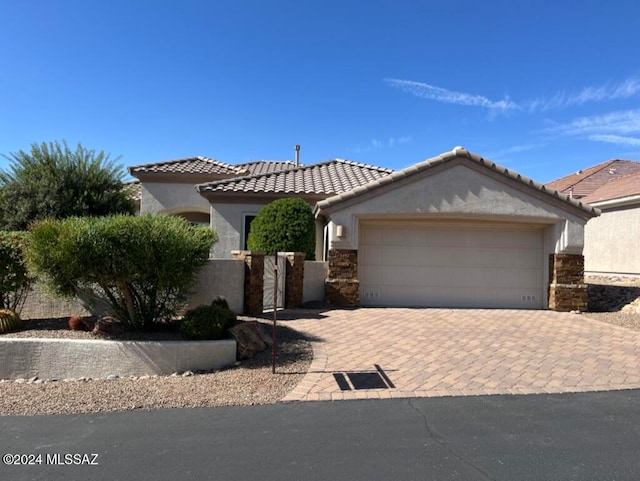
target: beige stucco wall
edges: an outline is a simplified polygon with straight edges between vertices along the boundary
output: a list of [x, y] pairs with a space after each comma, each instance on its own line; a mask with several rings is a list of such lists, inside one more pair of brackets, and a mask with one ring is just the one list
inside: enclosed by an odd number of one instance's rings
[[255, 215], [263, 208], [265, 204], [221, 203], [213, 203], [211, 206], [211, 224], [215, 229], [218, 234], [218, 240], [212, 250], [212, 258], [217, 259], [227, 259], [232, 258], [231, 251], [245, 249], [242, 244], [243, 234], [244, 214]]
[[179, 183], [155, 183], [143, 182], [142, 187], [140, 210], [140, 214], [151, 213], [166, 213], [173, 214], [183, 212], [198, 212], [209, 213], [209, 202], [200, 195], [195, 189], [194, 185], [190, 183], [185, 184]]
[[640, 238], [640, 205], [615, 208], [603, 210], [601, 216], [590, 220], [587, 224], [585, 230], [585, 271], [591, 273], [608, 273], [640, 275], [640, 250], [637, 245]]
[[[517, 222], [545, 226], [545, 248], [546, 252], [581, 254], [584, 244], [584, 219], [545, 199], [546, 194], [532, 190], [499, 174], [488, 171], [479, 166], [475, 168], [464, 165], [432, 170], [417, 174], [404, 181], [399, 181], [379, 190], [376, 196], [362, 196], [360, 201], [346, 204], [340, 210], [329, 208], [329, 248], [348, 249], [358, 249], [358, 228], [360, 220], [394, 218], [433, 220], [438, 219], [487, 220], [505, 222]], [[343, 225], [343, 237], [337, 238], [337, 225]]]
[[318, 301], [324, 301], [325, 297], [325, 281], [327, 277], [328, 266], [328, 262], [316, 261], [305, 261], [304, 266], [303, 300], [303, 302]]
[[[234, 312], [239, 313], [243, 312], [244, 292], [244, 264], [243, 260], [227, 259], [210, 260], [199, 273], [184, 311], [202, 304], [209, 304], [215, 297], [220, 296], [225, 298]], [[104, 315], [106, 307], [96, 310], [87, 308], [85, 303], [78, 299], [54, 298], [35, 286], [28, 296], [22, 309], [19, 313], [23, 319], [36, 319], [56, 317], [67, 317], [73, 315]]]
[[204, 341], [172, 341], [168, 342], [59, 339], [6, 338], [0, 340], [0, 379], [26, 379], [37, 377], [41, 379], [102, 378], [113, 375], [121, 377], [128, 376], [157, 375], [177, 373], [188, 371], [219, 369], [236, 361], [236, 340]]
[[202, 304], [209, 304], [215, 297], [220, 296], [224, 297], [227, 301], [231, 310], [237, 313], [243, 312], [244, 294], [244, 263], [242, 260], [230, 259], [213, 259], [208, 261], [207, 265], [202, 269], [198, 275], [196, 283], [188, 302], [186, 309], [190, 309]]

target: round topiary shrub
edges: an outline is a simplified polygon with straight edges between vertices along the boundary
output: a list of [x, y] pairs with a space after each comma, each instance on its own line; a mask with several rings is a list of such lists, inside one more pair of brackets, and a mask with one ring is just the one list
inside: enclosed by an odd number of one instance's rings
[[307, 261], [315, 259], [315, 222], [311, 207], [303, 200], [299, 198], [287, 198], [275, 200], [263, 208], [252, 222], [247, 243], [250, 250], [260, 251], [271, 255], [277, 252], [305, 252]]
[[15, 311], [8, 309], [0, 309], [0, 334], [13, 331], [19, 330], [22, 326], [22, 322], [19, 316]]
[[227, 328], [231, 326], [236, 320], [235, 314], [229, 309], [219, 305], [202, 305], [186, 312], [183, 318], [180, 328], [182, 335], [191, 340], [218, 340], [223, 338]]

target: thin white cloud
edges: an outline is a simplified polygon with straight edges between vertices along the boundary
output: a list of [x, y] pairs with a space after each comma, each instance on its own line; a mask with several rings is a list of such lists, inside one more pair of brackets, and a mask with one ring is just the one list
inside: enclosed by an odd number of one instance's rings
[[610, 83], [599, 87], [591, 86], [585, 87], [578, 92], [572, 92], [560, 91], [548, 98], [541, 98], [525, 103], [531, 113], [562, 109], [573, 106], [579, 106], [591, 102], [599, 102], [632, 97], [640, 94], [640, 79], [634, 78], [629, 78], [622, 82], [618, 83]]
[[518, 110], [519, 106], [506, 97], [502, 100], [496, 101], [491, 100], [484, 96], [448, 90], [443, 88], [420, 82], [396, 79], [383, 79], [387, 84], [402, 91], [416, 96], [422, 98], [439, 102], [467, 106], [473, 106], [486, 108], [494, 112], [504, 112], [512, 110]]
[[619, 145], [640, 146], [640, 138], [636, 137], [631, 137], [615, 135], [600, 134], [598, 135], [592, 135], [587, 138], [590, 140], [600, 142], [610, 143]]
[[640, 78], [629, 78], [616, 84], [611, 82], [600, 86], [587, 86], [578, 91], [559, 91], [549, 97], [541, 97], [534, 100], [518, 103], [507, 97], [501, 100], [496, 101], [480, 95], [454, 91], [421, 82], [391, 78], [383, 79], [387, 84], [404, 92], [426, 99], [444, 103], [485, 108], [491, 111], [491, 114], [516, 110], [526, 110], [530, 113], [544, 112], [552, 110], [557, 110], [575, 106], [579, 106], [592, 102], [601, 102], [633, 97], [640, 95]]
[[603, 135], [607, 134], [616, 135], [627, 135], [640, 133], [640, 109], [632, 109], [634, 110], [618, 111], [599, 115], [580, 117], [568, 123], [562, 124], [556, 124], [547, 130], [569, 135]]
[[544, 146], [544, 144], [524, 144], [520, 145], [517, 145], [510, 147], [488, 154], [487, 157], [491, 159], [499, 159], [506, 156], [527, 151], [538, 148]]
[[372, 139], [371, 142], [371, 147], [375, 149], [390, 148], [400, 144], [411, 142], [412, 138], [409, 136], [403, 136], [398, 138], [392, 137], [387, 138], [389, 139], [384, 140]]
[[353, 149], [356, 153], [362, 153], [380, 149], [391, 148], [395, 146], [408, 143], [412, 141], [412, 136], [401, 136], [399, 137], [390, 137], [385, 140], [376, 139], [372, 139], [368, 145], [362, 146], [358, 146]]

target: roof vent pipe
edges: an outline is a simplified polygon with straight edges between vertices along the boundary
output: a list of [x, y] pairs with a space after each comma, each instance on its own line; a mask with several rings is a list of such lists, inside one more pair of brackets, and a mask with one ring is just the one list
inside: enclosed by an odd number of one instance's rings
[[295, 145], [295, 166], [296, 168], [300, 166], [299, 159], [300, 145]]

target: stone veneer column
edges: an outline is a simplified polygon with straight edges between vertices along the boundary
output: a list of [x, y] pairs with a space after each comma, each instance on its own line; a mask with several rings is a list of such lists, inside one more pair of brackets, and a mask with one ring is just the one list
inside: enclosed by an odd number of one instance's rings
[[553, 310], [560, 311], [586, 310], [587, 306], [587, 290], [584, 280], [584, 257], [581, 255], [565, 254], [551, 254], [549, 258], [549, 284], [548, 307]]
[[304, 276], [304, 267], [305, 253], [295, 252], [288, 252], [284, 254], [286, 258], [285, 291], [285, 308], [290, 309], [298, 308], [303, 302]]
[[360, 300], [359, 295], [359, 281], [357, 273], [357, 250], [347, 249], [330, 249], [328, 255], [328, 276], [325, 282], [325, 294], [327, 302], [341, 306], [352, 306], [359, 305]]
[[232, 255], [237, 259], [244, 260], [245, 264], [244, 291], [244, 315], [257, 315], [262, 314], [264, 307], [263, 303], [264, 287], [264, 253], [248, 251], [232, 251]]

